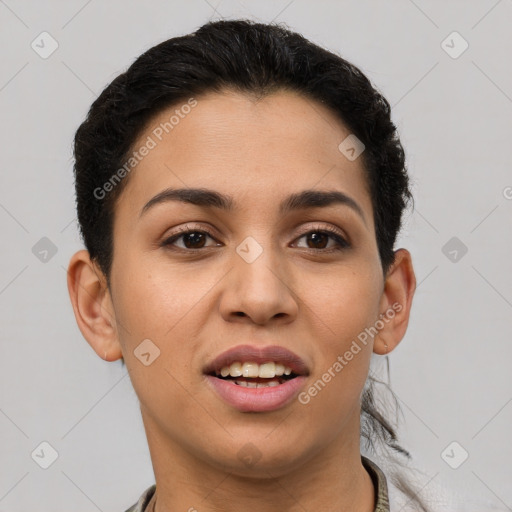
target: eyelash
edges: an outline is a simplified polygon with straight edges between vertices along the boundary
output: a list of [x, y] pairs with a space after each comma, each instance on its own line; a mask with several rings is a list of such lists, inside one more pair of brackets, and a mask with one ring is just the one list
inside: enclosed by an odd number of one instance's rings
[[[303, 238], [305, 236], [314, 233], [328, 234], [336, 243], [336, 247], [327, 249], [322, 249], [306, 248], [307, 251], [330, 253], [343, 250], [349, 248], [350, 244], [345, 240], [337, 230], [331, 227], [323, 227], [317, 226], [300, 235], [297, 239]], [[215, 240], [213, 233], [209, 230], [205, 228], [197, 229], [192, 229], [187, 226], [184, 228], [179, 230], [179, 233], [172, 235], [164, 240], [161, 245], [164, 247], [171, 247], [173, 243], [185, 235], [195, 233], [205, 234]], [[179, 247], [170, 249], [172, 250], [179, 250], [191, 253], [196, 253], [202, 251], [208, 248], [190, 249], [184, 249]]]

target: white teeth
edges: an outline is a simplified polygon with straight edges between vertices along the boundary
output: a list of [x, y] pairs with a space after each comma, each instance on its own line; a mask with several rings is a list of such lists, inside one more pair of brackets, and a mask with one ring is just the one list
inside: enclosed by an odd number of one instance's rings
[[259, 376], [259, 366], [257, 363], [249, 362], [248, 362], [243, 364], [242, 369], [242, 374], [244, 377], [255, 378]]
[[280, 382], [273, 380], [266, 383], [258, 383], [257, 386], [258, 388], [273, 387], [278, 386]]
[[281, 363], [276, 363], [275, 366], [275, 375], [278, 376], [282, 376], [284, 373], [284, 369], [285, 369], [284, 365], [280, 364]]
[[246, 362], [242, 364], [241, 362], [234, 362], [229, 366], [222, 367], [216, 374], [225, 377], [231, 376], [232, 377], [239, 377], [241, 376], [251, 378], [272, 378], [284, 375], [291, 375], [292, 369], [282, 364], [269, 361], [259, 365], [254, 362]]
[[275, 366], [276, 366], [274, 362], [268, 362], [259, 366], [259, 375], [257, 375], [261, 378], [274, 378], [275, 376]]
[[274, 380], [272, 380], [266, 383], [259, 383], [251, 382], [240, 380], [236, 380], [234, 383], [243, 387], [257, 388], [272, 387], [278, 386], [280, 385], [278, 381]]
[[240, 362], [233, 362], [229, 368], [229, 374], [233, 377], [237, 377], [242, 376], [242, 366]]

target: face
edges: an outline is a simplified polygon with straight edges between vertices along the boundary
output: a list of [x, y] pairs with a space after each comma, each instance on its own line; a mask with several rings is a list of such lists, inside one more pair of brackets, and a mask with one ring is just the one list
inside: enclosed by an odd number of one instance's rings
[[[245, 95], [229, 92], [200, 96], [193, 107], [173, 106], [152, 119], [133, 147], [153, 146], [134, 168], [115, 208], [114, 249], [110, 292], [118, 339], [135, 390], [139, 398], [150, 449], [170, 450], [214, 467], [242, 474], [248, 470], [246, 456], [259, 459], [258, 468], [280, 473], [307, 460], [328, 456], [338, 446], [359, 445], [359, 398], [368, 373], [372, 339], [348, 361], [343, 357], [364, 329], [374, 325], [382, 312], [384, 280], [375, 235], [372, 205], [361, 159], [348, 160], [337, 147], [350, 133], [328, 109], [297, 94], [282, 91], [257, 102]], [[239, 361], [246, 376], [262, 370], [263, 366], [242, 365], [269, 361], [291, 367], [292, 375], [236, 380], [236, 374], [225, 379], [215, 376], [216, 371]], [[192, 194], [180, 199], [163, 192], [173, 189], [202, 189], [222, 197], [208, 200]], [[336, 200], [311, 201], [314, 193], [339, 193]], [[177, 109], [181, 114], [171, 121], [173, 129], [161, 130]], [[244, 386], [245, 381], [265, 384], [256, 388]], [[316, 393], [309, 390], [321, 378]], [[263, 372], [276, 372], [270, 363]]]

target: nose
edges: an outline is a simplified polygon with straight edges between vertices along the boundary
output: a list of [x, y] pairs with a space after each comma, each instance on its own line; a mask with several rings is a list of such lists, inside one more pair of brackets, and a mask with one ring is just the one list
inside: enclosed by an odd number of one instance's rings
[[228, 273], [224, 282], [224, 290], [220, 300], [220, 311], [223, 318], [230, 322], [252, 322], [259, 325], [264, 325], [268, 323], [287, 323], [294, 320], [298, 312], [298, 304], [296, 295], [294, 291], [294, 281], [283, 259], [266, 247], [256, 259], [247, 258], [234, 250], [232, 270]]

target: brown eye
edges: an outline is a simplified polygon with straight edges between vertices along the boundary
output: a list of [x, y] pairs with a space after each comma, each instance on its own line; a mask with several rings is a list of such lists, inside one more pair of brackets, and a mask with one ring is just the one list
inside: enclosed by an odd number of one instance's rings
[[182, 235], [184, 244], [187, 248], [193, 248], [191, 249], [202, 248], [204, 245], [206, 236], [208, 236], [203, 233], [197, 232], [193, 232]]
[[[205, 247], [206, 239], [209, 238], [213, 240], [213, 238], [208, 232], [199, 230], [189, 230], [170, 237], [165, 240], [162, 245], [167, 246], [174, 246], [180, 249], [184, 249], [195, 250], [201, 249]], [[177, 245], [176, 242], [182, 238], [182, 245]]]
[[330, 236], [324, 233], [315, 232], [307, 235], [306, 234], [307, 239], [311, 241], [314, 246], [309, 248], [311, 248], [320, 249], [325, 248], [329, 241]]
[[[347, 248], [350, 246], [348, 242], [335, 231], [328, 229], [316, 229], [303, 234], [299, 239], [305, 238], [307, 246], [306, 248], [316, 250], [326, 250], [327, 253], [331, 250], [339, 250]], [[328, 247], [328, 244], [331, 239], [334, 243], [334, 246]]]

